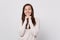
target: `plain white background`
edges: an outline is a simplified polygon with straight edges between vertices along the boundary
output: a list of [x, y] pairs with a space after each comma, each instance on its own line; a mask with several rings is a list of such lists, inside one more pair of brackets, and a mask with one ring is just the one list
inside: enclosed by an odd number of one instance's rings
[[19, 23], [18, 25], [19, 19], [20, 18], [22, 11], [21, 13], [23, 5], [26, 3], [31, 3], [33, 5], [35, 13], [35, 16], [39, 17], [40, 21], [40, 31], [38, 36], [38, 40], [60, 40], [60, 1], [58, 0], [0, 0], [0, 40], [18, 40], [18, 32], [17, 31], [18, 27]]

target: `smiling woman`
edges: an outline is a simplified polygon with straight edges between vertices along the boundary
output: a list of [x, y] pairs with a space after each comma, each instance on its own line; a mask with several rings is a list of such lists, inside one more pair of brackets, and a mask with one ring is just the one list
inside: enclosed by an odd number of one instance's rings
[[39, 18], [38, 20], [35, 16], [34, 18], [34, 10], [32, 5], [30, 4], [25, 4], [23, 7], [22, 16], [20, 20], [19, 33], [20, 39], [18, 40], [36, 40], [37, 34], [38, 36], [39, 28]]

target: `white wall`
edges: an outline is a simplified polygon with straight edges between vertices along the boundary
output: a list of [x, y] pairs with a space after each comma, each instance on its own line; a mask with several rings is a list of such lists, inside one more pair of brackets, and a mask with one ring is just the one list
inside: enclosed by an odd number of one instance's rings
[[60, 40], [60, 11], [59, 13], [60, 9], [60, 5], [58, 4], [60, 4], [59, 0], [29, 0], [31, 1], [27, 0], [22, 1], [24, 0], [0, 0], [0, 40], [18, 40], [18, 36], [17, 33], [18, 35], [17, 31], [18, 27], [19, 23], [18, 25], [19, 19], [21, 15], [22, 8], [25, 3], [29, 3], [33, 5], [35, 13], [36, 16], [40, 18], [40, 32], [38, 33], [40, 33], [38, 37], [38, 40]]

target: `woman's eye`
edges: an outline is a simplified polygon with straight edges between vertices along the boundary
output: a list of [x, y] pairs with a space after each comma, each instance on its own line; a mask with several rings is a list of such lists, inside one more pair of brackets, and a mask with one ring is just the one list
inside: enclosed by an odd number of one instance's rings
[[30, 8], [29, 10], [31, 10]]
[[26, 8], [25, 10], [27, 10]]

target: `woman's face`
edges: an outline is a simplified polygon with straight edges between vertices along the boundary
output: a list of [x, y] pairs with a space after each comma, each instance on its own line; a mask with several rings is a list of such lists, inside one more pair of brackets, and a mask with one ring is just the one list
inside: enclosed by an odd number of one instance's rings
[[32, 12], [32, 10], [30, 6], [28, 5], [29, 6], [25, 6], [24, 12], [26, 16], [30, 16]]

